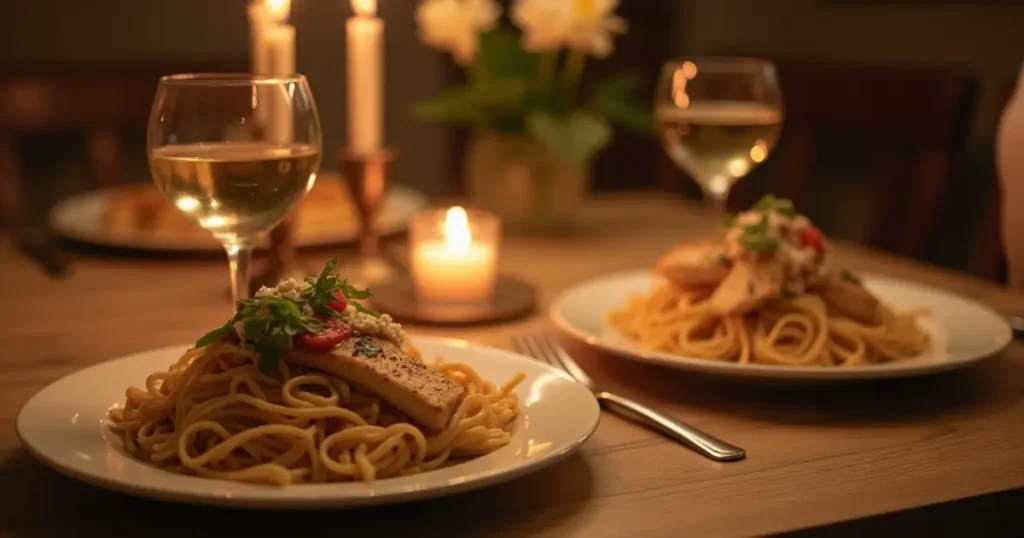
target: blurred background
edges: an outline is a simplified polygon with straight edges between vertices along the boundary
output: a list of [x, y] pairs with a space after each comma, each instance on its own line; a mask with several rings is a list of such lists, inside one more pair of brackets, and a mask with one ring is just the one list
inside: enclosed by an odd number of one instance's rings
[[[778, 2], [731, 0], [628, 0], [617, 11], [630, 25], [609, 59], [589, 66], [583, 82], [626, 67], [642, 72], [649, 96], [664, 60], [683, 55], [748, 55], [772, 59], [779, 68], [786, 118], [777, 151], [733, 190], [730, 207], [744, 207], [768, 191], [794, 199], [827, 233], [999, 281], [1006, 277], [1000, 249], [993, 143], [999, 117], [1016, 81], [1024, 50], [1024, 2], [912, 0], [897, 1], [793, 0]], [[44, 223], [53, 204], [67, 196], [104, 185], [150, 182], [145, 155], [145, 124], [158, 76], [174, 72], [249, 70], [249, 38], [245, 0], [99, 1], [36, 0], [5, 3], [0, 32], [4, 53], [0, 61], [0, 192], [7, 221]], [[431, 196], [463, 193], [462, 157], [468, 134], [442, 124], [417, 120], [410, 112], [413, 104], [457, 82], [463, 76], [448, 58], [418, 41], [413, 0], [379, 0], [378, 13], [385, 22], [385, 141], [400, 151], [393, 180]], [[292, 0], [289, 22], [296, 27], [296, 69], [309, 77], [324, 129], [325, 171], [337, 169], [330, 150], [345, 145], [345, 20], [352, 12], [347, 0]], [[621, 131], [593, 164], [592, 192], [659, 187], [682, 197], [699, 198], [700, 192], [666, 156], [656, 137]]]

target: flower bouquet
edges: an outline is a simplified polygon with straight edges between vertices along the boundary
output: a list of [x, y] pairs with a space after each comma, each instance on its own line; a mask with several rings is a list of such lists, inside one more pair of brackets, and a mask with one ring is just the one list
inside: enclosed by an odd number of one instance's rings
[[606, 58], [613, 50], [613, 36], [627, 31], [626, 21], [614, 14], [619, 0], [514, 0], [509, 13], [512, 25], [501, 21], [501, 8], [495, 0], [422, 0], [416, 14], [422, 42], [448, 52], [466, 72], [466, 83], [416, 105], [417, 117], [465, 126], [475, 131], [466, 155], [465, 168], [468, 192], [474, 204], [500, 214], [508, 228], [549, 230], [570, 223], [589, 185], [589, 162], [613, 137], [612, 122], [647, 134], [653, 129], [650, 107], [640, 105], [634, 95], [643, 81], [636, 73], [620, 73], [597, 83], [585, 96], [578, 87], [588, 57]]

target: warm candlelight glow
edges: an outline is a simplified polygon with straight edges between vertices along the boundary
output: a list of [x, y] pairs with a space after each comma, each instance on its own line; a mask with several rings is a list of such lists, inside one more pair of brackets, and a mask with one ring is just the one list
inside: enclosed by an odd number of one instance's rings
[[410, 224], [411, 274], [419, 297], [426, 300], [444, 302], [476, 302], [488, 300], [492, 296], [496, 275], [496, 267], [500, 229], [500, 222], [495, 215], [476, 210], [468, 211], [459, 205], [445, 209], [432, 210], [416, 216]]
[[468, 224], [468, 217], [466, 212], [462, 207], [456, 206], [449, 209], [446, 214], [444, 234], [446, 251], [455, 252], [465, 252], [469, 247], [472, 241], [472, 234]]
[[290, 0], [263, 0], [265, 10], [269, 19], [276, 23], [282, 23], [288, 18], [290, 11]]
[[351, 0], [352, 7], [356, 14], [363, 17], [370, 17], [376, 15], [377, 4], [376, 0]]

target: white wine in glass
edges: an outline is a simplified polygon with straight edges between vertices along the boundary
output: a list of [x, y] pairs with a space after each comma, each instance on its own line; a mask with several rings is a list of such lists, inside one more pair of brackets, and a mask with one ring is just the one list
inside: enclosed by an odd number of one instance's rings
[[278, 145], [266, 142], [237, 142], [233, 143], [204, 143], [167, 146], [153, 150], [150, 159], [150, 166], [156, 185], [179, 209], [223, 242], [234, 242], [257, 235], [279, 223], [287, 213], [312, 187], [320, 161], [320, 150], [307, 144]]
[[772, 65], [761, 60], [732, 58], [700, 58], [666, 63], [663, 71], [655, 106], [655, 117], [660, 138], [668, 156], [699, 184], [708, 202], [722, 211], [733, 185], [766, 159], [778, 140], [783, 120], [781, 98]]
[[251, 250], [264, 234], [283, 221], [290, 211], [312, 188], [321, 164], [322, 140], [318, 114], [306, 78], [302, 75], [269, 77], [246, 74], [196, 74], [165, 76], [160, 81], [150, 118], [147, 139], [149, 164], [157, 189], [188, 218], [208, 231], [223, 244], [228, 256], [233, 298], [236, 302], [249, 296]]

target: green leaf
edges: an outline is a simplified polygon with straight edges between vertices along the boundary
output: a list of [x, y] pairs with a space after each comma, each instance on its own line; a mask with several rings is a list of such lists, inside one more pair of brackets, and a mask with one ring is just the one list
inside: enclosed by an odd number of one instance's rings
[[598, 83], [593, 92], [590, 105], [596, 111], [604, 116], [609, 120], [631, 130], [646, 134], [652, 134], [654, 130], [654, 121], [651, 107], [638, 102], [635, 95], [637, 90], [642, 86], [644, 81], [642, 76], [635, 72], [625, 72], [606, 79]]
[[769, 212], [775, 212], [788, 217], [793, 217], [798, 215], [791, 200], [780, 198], [776, 198], [773, 194], [769, 193], [763, 196], [753, 207], [754, 211]]
[[266, 317], [253, 317], [244, 322], [244, 328], [245, 340], [254, 342], [264, 335], [269, 327], [271, 322], [270, 318]]
[[517, 33], [507, 26], [497, 25], [492, 29], [480, 34], [479, 53], [476, 61], [478, 69], [482, 71], [481, 75], [489, 80], [493, 80], [514, 77], [531, 77], [536, 74], [539, 60], [539, 55], [526, 50], [521, 46], [520, 39]]
[[353, 355], [357, 355], [361, 354], [370, 358], [379, 356], [382, 352], [382, 348], [369, 337], [361, 337], [356, 340], [354, 347]]
[[234, 319], [232, 319], [223, 326], [213, 330], [197, 340], [194, 346], [197, 349], [221, 340], [226, 336], [234, 331]]
[[358, 312], [366, 314], [375, 317], [381, 317], [381, 312], [365, 307], [358, 303], [352, 303]]
[[412, 111], [413, 115], [421, 119], [431, 121], [439, 121], [472, 126], [479, 126], [486, 123], [486, 117], [472, 88], [466, 87], [459, 87], [448, 91], [440, 96], [428, 99], [415, 105]]
[[526, 121], [529, 134], [564, 161], [576, 163], [585, 162], [609, 143], [612, 137], [612, 131], [607, 122], [598, 116], [583, 111], [564, 116], [554, 116], [542, 111], [529, 113]]
[[750, 252], [767, 252], [775, 250], [778, 246], [778, 240], [770, 233], [769, 228], [768, 215], [764, 214], [761, 220], [756, 224], [744, 226], [743, 233], [740, 237], [740, 241], [744, 249]]
[[442, 121], [481, 128], [486, 127], [495, 127], [499, 120], [507, 123], [510, 117], [516, 125], [520, 120], [529, 82], [526, 78], [507, 78], [499, 80], [484, 80], [471, 85], [450, 90], [441, 96], [423, 102], [415, 106], [412, 113], [421, 119], [433, 121]]

